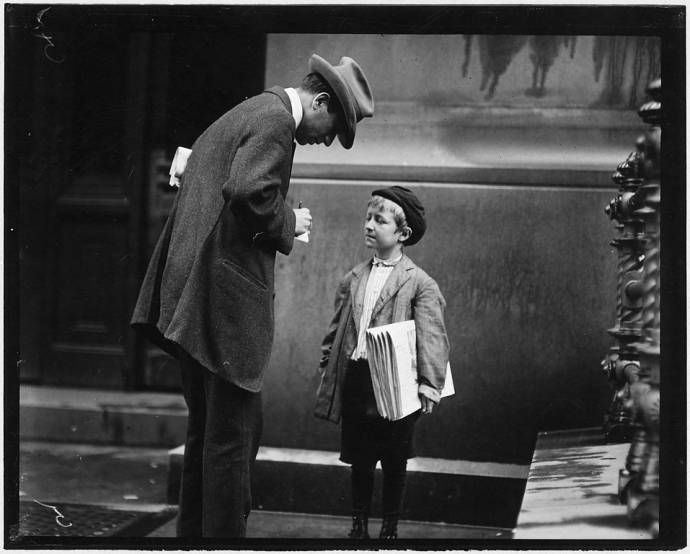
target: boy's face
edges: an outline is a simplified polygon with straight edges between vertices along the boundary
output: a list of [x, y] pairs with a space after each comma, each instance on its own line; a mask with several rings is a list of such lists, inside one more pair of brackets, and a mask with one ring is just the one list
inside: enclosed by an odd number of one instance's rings
[[367, 208], [365, 226], [364, 224], [365, 240], [365, 245], [369, 248], [376, 249], [380, 255], [388, 255], [402, 245], [402, 241], [406, 238], [398, 228], [392, 207], [393, 203], [386, 199], [381, 207], [370, 206]]

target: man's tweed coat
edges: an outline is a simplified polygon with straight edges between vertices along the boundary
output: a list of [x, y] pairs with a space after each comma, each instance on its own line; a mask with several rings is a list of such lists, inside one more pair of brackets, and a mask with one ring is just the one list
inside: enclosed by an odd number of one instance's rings
[[274, 330], [274, 270], [276, 251], [289, 255], [293, 245], [296, 215], [285, 201], [291, 173], [294, 151], [295, 125], [288, 96], [282, 88], [274, 87], [241, 103], [214, 122], [195, 142], [172, 210], [152, 255], [131, 321], [132, 326], [175, 357], [181, 347], [203, 366], [242, 388], [254, 392], [261, 390], [265, 368], [269, 362]]

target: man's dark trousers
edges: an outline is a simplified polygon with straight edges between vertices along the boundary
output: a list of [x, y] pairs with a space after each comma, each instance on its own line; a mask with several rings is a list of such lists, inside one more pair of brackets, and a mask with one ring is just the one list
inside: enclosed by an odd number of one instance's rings
[[179, 358], [182, 374], [183, 393], [189, 410], [177, 529], [178, 537], [245, 537], [246, 523], [251, 507], [251, 471], [258, 449], [262, 426], [261, 394], [247, 391], [236, 386], [203, 367], [182, 350]]

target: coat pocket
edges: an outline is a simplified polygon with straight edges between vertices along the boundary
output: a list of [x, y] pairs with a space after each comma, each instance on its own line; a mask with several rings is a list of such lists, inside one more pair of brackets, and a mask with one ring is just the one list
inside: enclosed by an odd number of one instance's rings
[[214, 341], [209, 347], [213, 352], [213, 358], [220, 375], [224, 376], [234, 383], [253, 391], [260, 389], [264, 371], [270, 359], [274, 328], [272, 295], [265, 284], [234, 263], [224, 260], [216, 265], [215, 281], [213, 285], [214, 293], [209, 310], [211, 314], [205, 322], [210, 332], [214, 333]]
[[245, 268], [229, 259], [222, 259], [221, 263], [242, 278], [248, 282], [266, 292], [268, 289], [267, 285], [264, 283], [257, 277], [251, 273]]

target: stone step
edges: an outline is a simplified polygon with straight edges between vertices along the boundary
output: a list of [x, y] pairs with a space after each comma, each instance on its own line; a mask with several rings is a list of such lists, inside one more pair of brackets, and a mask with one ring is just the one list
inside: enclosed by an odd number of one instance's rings
[[[409, 461], [403, 519], [496, 528], [506, 532], [515, 526], [529, 468], [515, 465], [417, 457]], [[253, 505], [260, 510], [343, 516], [350, 515], [350, 466], [339, 461], [337, 452], [280, 448], [262, 446], [259, 450], [252, 478]], [[169, 451], [168, 502], [175, 503], [178, 497], [184, 450], [183, 445]], [[377, 465], [373, 506], [373, 515], [380, 514], [381, 470]]]
[[182, 394], [95, 390], [21, 385], [20, 390], [19, 427], [21, 440], [72, 442], [119, 445], [173, 447], [185, 440], [187, 410]]
[[[170, 469], [167, 479], [167, 497], [169, 502], [176, 503], [184, 447], [178, 447], [185, 439], [187, 409], [181, 394], [111, 391], [30, 386], [21, 386], [20, 391], [20, 436], [22, 441], [45, 441], [126, 446], [175, 447], [170, 452]], [[521, 465], [425, 458], [410, 460], [406, 492], [406, 519], [511, 529], [515, 526], [529, 467]], [[280, 448], [265, 445], [260, 448], [254, 474], [253, 494], [255, 507], [263, 510], [344, 516], [349, 514], [349, 466], [339, 461], [337, 452]], [[375, 486], [374, 509], [380, 506], [380, 468]]]

